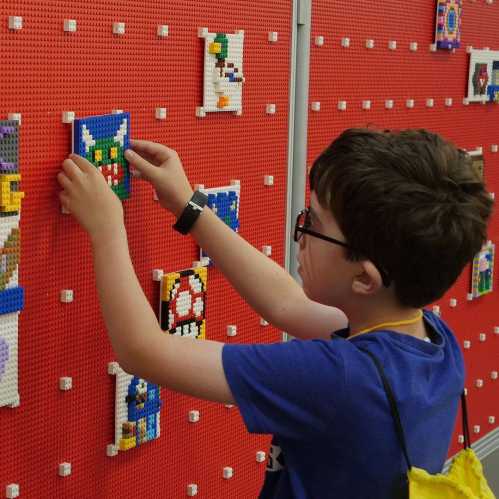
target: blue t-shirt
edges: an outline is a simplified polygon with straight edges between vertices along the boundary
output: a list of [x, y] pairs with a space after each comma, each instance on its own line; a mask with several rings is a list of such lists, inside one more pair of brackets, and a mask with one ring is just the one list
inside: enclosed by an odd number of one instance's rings
[[227, 380], [249, 433], [274, 434], [261, 499], [388, 499], [403, 497], [404, 479], [407, 469], [380, 377], [371, 358], [358, 348], [368, 349], [381, 361], [396, 397], [407, 441], [409, 456], [413, 465], [433, 473], [442, 472], [455, 424], [458, 405], [464, 384], [464, 367], [462, 354], [453, 334], [446, 324], [431, 312], [424, 311], [424, 319], [432, 342], [387, 330], [372, 332], [346, 340], [347, 330], [337, 332], [332, 340], [294, 340], [290, 342], [258, 345], [224, 345], [222, 357]]

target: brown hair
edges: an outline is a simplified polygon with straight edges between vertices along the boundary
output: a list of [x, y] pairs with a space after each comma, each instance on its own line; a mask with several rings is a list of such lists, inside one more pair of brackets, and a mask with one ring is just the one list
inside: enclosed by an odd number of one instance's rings
[[350, 260], [369, 259], [387, 273], [395, 288], [396, 295], [401, 305], [420, 308], [440, 298], [454, 283], [464, 268], [480, 250], [487, 237], [487, 223], [491, 214], [493, 202], [482, 181], [473, 167], [470, 156], [438, 135], [425, 130], [379, 131], [368, 129], [350, 129], [343, 132], [315, 161], [310, 173], [310, 187], [317, 195], [322, 206], [329, 208], [336, 219], [349, 245], [345, 256]]

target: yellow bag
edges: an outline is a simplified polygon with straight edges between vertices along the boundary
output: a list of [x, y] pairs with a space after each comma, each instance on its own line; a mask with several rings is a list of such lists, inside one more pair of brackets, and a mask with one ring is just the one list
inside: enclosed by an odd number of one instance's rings
[[461, 394], [464, 441], [464, 449], [456, 455], [447, 474], [439, 474], [433, 475], [422, 469], [411, 466], [407, 450], [406, 441], [397, 406], [396, 400], [383, 368], [376, 356], [364, 348], [360, 349], [370, 356], [379, 372], [390, 406], [395, 425], [398, 438], [401, 445], [408, 468], [407, 476], [409, 499], [496, 499], [484, 476], [482, 464], [470, 446], [470, 437], [465, 393]]

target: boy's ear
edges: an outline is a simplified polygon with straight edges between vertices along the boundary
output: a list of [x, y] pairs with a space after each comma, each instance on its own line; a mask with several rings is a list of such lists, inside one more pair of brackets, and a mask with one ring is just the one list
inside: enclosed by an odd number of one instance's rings
[[354, 276], [352, 283], [352, 291], [357, 294], [366, 295], [374, 294], [383, 287], [382, 276], [374, 264], [368, 260], [358, 261], [359, 266], [359, 270]]

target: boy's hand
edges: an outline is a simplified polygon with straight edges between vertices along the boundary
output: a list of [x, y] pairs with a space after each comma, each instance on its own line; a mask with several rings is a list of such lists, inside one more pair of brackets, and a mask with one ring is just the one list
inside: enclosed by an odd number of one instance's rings
[[148, 181], [153, 185], [162, 206], [170, 211], [177, 217], [180, 215], [194, 193], [186, 176], [180, 159], [176, 151], [157, 143], [141, 140], [131, 140], [132, 149], [125, 152], [126, 159], [130, 162], [132, 171], [135, 176]]
[[111, 238], [124, 233], [123, 207], [121, 201], [108, 185], [103, 175], [91, 163], [81, 156], [72, 154], [62, 163], [63, 171], [57, 175], [58, 182], [64, 190], [59, 195], [62, 206], [71, 213], [88, 233], [93, 241], [103, 236]]

